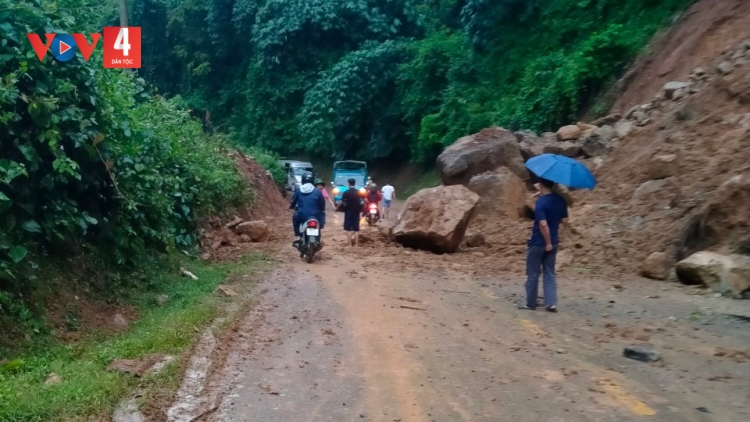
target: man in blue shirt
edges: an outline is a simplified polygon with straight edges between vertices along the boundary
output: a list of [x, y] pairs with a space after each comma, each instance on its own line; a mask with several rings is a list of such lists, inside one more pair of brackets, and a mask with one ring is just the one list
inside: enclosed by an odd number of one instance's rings
[[541, 195], [535, 205], [535, 221], [528, 247], [526, 263], [527, 271], [526, 291], [527, 295], [526, 304], [519, 304], [519, 309], [535, 309], [537, 305], [538, 287], [540, 274], [543, 273], [544, 298], [547, 311], [556, 312], [557, 296], [555, 268], [555, 261], [559, 243], [558, 232], [561, 223], [567, 224], [568, 214], [567, 204], [564, 198], [553, 191], [555, 183], [541, 178], [540, 183]]

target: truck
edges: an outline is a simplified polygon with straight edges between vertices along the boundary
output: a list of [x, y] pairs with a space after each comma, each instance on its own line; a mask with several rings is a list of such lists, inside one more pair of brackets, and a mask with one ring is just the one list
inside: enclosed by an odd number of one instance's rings
[[349, 189], [348, 179], [353, 178], [355, 181], [355, 188], [360, 191], [361, 195], [364, 197], [368, 175], [367, 163], [362, 161], [344, 160], [346, 161], [338, 161], [333, 164], [333, 179], [331, 183], [333, 189], [334, 203], [337, 207], [340, 202], [343, 194]]
[[307, 172], [313, 173], [313, 165], [308, 162], [292, 160], [281, 160], [280, 163], [285, 170], [287, 176], [285, 184], [285, 190], [292, 192], [296, 189], [296, 187], [301, 185], [301, 179], [303, 174]]

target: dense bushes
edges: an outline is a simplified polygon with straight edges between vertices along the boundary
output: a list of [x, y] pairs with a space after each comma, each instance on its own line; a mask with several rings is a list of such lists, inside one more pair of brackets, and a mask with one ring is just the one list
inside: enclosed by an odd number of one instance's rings
[[[160, 0], [132, 0], [167, 15], [164, 32], [169, 31], [171, 77], [161, 76], [160, 89], [184, 95], [190, 105], [209, 109], [241, 143], [258, 145], [287, 155], [302, 152], [324, 157], [432, 161], [437, 153], [456, 138], [493, 124], [546, 131], [575, 118], [582, 109], [590, 109], [601, 90], [611, 84], [646, 44], [655, 31], [693, 0], [255, 0], [183, 0], [172, 7]], [[160, 20], [144, 15], [142, 25], [159, 25]], [[227, 60], [226, 47], [230, 46], [232, 60]], [[596, 109], [605, 112], [606, 103]]]
[[66, 63], [55, 62], [49, 53], [41, 63], [31, 48], [25, 34], [30, 29], [42, 35], [46, 32], [99, 32], [99, 17], [116, 16], [116, 9], [106, 9], [106, 3], [69, 0], [50, 2], [39, 0], [14, 1], [0, 0], [0, 124], [0, 316], [13, 307], [11, 295], [23, 295], [29, 291], [37, 263], [48, 255], [63, 256], [84, 242], [95, 244], [99, 252], [119, 264], [128, 264], [151, 250], [189, 249], [195, 245], [197, 222], [203, 213], [216, 211], [245, 199], [247, 195], [240, 176], [228, 156], [224, 137], [204, 135], [202, 126], [174, 102], [145, 92], [143, 80], [130, 73], [102, 68], [100, 47], [88, 63], [79, 56]]

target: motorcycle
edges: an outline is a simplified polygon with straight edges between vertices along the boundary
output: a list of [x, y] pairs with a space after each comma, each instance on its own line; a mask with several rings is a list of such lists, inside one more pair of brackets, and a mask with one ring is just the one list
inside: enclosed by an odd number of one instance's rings
[[377, 203], [370, 203], [367, 208], [366, 219], [369, 226], [371, 226], [377, 223], [380, 217], [379, 211]]
[[320, 240], [320, 224], [318, 220], [314, 219], [308, 219], [301, 227], [302, 241], [296, 245], [300, 253], [300, 257], [306, 260], [307, 263], [312, 263], [314, 259], [314, 254], [319, 251], [322, 247]]

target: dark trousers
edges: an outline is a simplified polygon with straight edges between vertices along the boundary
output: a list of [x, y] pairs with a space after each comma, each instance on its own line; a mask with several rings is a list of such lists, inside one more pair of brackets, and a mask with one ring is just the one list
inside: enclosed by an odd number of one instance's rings
[[556, 245], [551, 252], [545, 251], [545, 246], [528, 246], [526, 265], [527, 280], [525, 285], [527, 294], [526, 306], [530, 308], [536, 308], [537, 304], [539, 282], [539, 278], [543, 273], [543, 278], [544, 298], [546, 306], [556, 306], [557, 302], [557, 293], [555, 267], [555, 262], [558, 249]]

